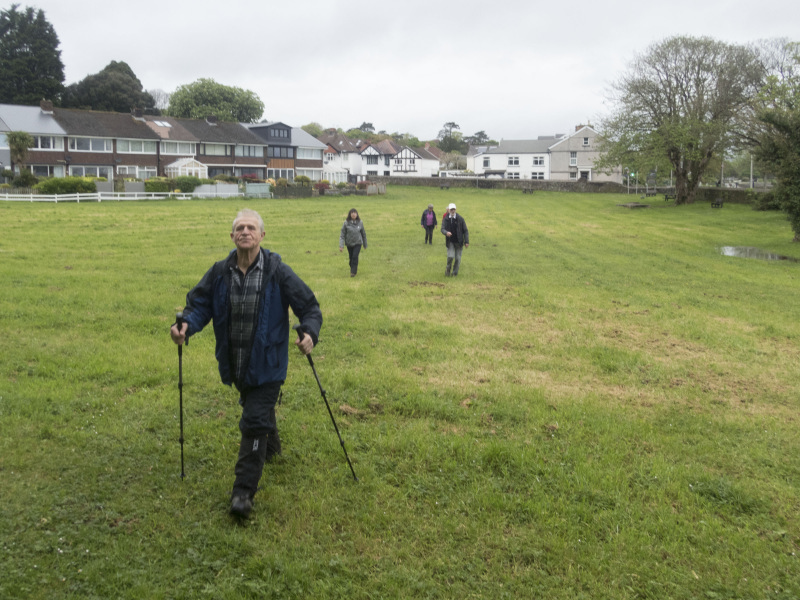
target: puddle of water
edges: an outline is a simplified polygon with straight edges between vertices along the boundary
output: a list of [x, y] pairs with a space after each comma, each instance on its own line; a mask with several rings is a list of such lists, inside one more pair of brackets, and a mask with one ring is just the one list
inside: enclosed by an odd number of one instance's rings
[[724, 246], [719, 249], [721, 254], [725, 256], [766, 260], [788, 261], [793, 262], [800, 262], [798, 259], [766, 251], [759, 248], [752, 247]]

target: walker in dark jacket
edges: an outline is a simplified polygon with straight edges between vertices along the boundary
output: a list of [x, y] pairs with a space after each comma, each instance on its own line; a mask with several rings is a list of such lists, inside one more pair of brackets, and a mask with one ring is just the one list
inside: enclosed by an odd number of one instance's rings
[[275, 405], [287, 373], [290, 336], [289, 307], [300, 320], [302, 335], [294, 342], [304, 354], [309, 354], [318, 340], [322, 317], [318, 302], [310, 289], [278, 255], [260, 247], [264, 234], [263, 222], [255, 211], [244, 210], [237, 215], [231, 236], [237, 247], [227, 258], [214, 264], [187, 296], [180, 331], [177, 324], [171, 327], [171, 336], [176, 344], [185, 343], [212, 321], [216, 342], [215, 353], [222, 382], [238, 388], [242, 413], [239, 423], [241, 437], [231, 500], [231, 513], [244, 518], [249, 515], [266, 460], [280, 453], [281, 448], [275, 415]]
[[448, 209], [449, 213], [442, 219], [441, 233], [446, 236], [447, 254], [447, 262], [445, 275], [450, 276], [452, 267], [452, 275], [457, 277], [459, 270], [463, 247], [469, 247], [469, 232], [465, 221], [461, 215], [457, 214], [455, 204], [450, 204]]

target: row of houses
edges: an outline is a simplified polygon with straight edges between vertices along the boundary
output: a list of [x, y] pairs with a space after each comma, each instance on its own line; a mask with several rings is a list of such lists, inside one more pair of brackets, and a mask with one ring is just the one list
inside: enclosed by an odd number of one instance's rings
[[[42, 101], [39, 107], [0, 104], [0, 170], [10, 167], [11, 153], [4, 132], [25, 131], [35, 140], [24, 166], [40, 177], [85, 176], [146, 179], [157, 176], [193, 175], [205, 179], [220, 175], [259, 179], [282, 178], [292, 181], [298, 176], [307, 176], [313, 181], [327, 180], [332, 183], [360, 181], [371, 176], [431, 177], [440, 175], [439, 152], [435, 147], [414, 148], [401, 145], [389, 139], [373, 143], [350, 139], [335, 130], [327, 130], [317, 139], [302, 130], [280, 122], [250, 124], [223, 122], [211, 116], [203, 120], [147, 115], [135, 108], [130, 114], [58, 108], [48, 101]], [[596, 133], [590, 126], [579, 126], [573, 134], [540, 138], [536, 140], [501, 141], [498, 146], [471, 148], [467, 158], [467, 169], [477, 175], [515, 179], [533, 179], [621, 181], [621, 173], [603, 174], [595, 170], [594, 161], [599, 155], [596, 148]]]
[[112, 180], [116, 177], [146, 179], [157, 176], [192, 175], [210, 179], [220, 174], [261, 179], [285, 177], [292, 180], [298, 175], [306, 175], [315, 181], [322, 178], [324, 145], [301, 129], [281, 123], [243, 124], [218, 121], [213, 115], [204, 120], [145, 115], [141, 110], [133, 109], [130, 114], [58, 108], [48, 101], [42, 101], [39, 107], [0, 104], [0, 168], [9, 168], [11, 158], [9, 146], [4, 132], [23, 131], [33, 136], [34, 144], [29, 151], [25, 166], [38, 177], [95, 176]]

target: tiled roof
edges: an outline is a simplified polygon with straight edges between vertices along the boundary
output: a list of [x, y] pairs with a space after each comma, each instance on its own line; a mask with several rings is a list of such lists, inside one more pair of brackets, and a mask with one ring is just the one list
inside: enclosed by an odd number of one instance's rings
[[229, 122], [219, 121], [215, 124], [210, 124], [207, 120], [191, 119], [181, 119], [174, 119], [174, 121], [202, 142], [253, 145], [265, 145], [264, 141], [249, 130], [243, 127], [237, 122]]
[[72, 109], [55, 108], [53, 116], [67, 135], [75, 135], [108, 138], [159, 139], [157, 134], [153, 131], [142, 121], [134, 119], [132, 114]]

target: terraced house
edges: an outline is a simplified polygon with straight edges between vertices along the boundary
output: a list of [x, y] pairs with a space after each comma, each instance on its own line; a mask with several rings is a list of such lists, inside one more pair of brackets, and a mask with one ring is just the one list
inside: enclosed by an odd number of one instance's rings
[[[146, 115], [135, 108], [130, 114], [83, 110], [55, 108], [51, 102], [43, 101], [39, 107], [0, 104], [0, 161], [3, 169], [11, 167], [18, 173], [21, 167], [30, 168], [36, 176], [96, 176], [112, 180], [119, 177], [143, 179], [156, 176], [194, 175], [205, 179], [221, 174], [262, 179], [269, 177], [285, 177], [292, 181], [298, 169], [317, 181], [322, 174], [324, 144], [283, 124], [268, 124], [267, 129], [277, 133], [274, 137], [257, 135], [261, 132], [258, 126], [219, 121], [211, 115], [205, 120]], [[35, 138], [24, 165], [11, 165], [11, 156], [4, 132], [25, 131]], [[298, 158], [298, 148], [292, 138], [302, 143], [302, 158]]]

